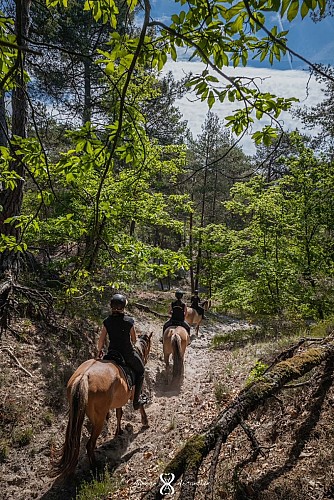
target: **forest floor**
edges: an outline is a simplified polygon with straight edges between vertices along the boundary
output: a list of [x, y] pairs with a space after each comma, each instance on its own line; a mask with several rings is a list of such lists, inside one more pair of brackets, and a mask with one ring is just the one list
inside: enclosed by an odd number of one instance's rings
[[[257, 360], [269, 360], [288, 345], [296, 342], [296, 338], [249, 341], [247, 334], [254, 331], [254, 326], [242, 321], [209, 312], [200, 329], [199, 337], [192, 335], [192, 340], [186, 351], [184, 377], [178, 386], [172, 385], [162, 359], [162, 345], [159, 340], [163, 320], [134, 307], [130, 312], [135, 318], [138, 332], [146, 333], [153, 332], [153, 343], [146, 369], [144, 390], [150, 399], [147, 409], [149, 428], [142, 431], [139, 412], [134, 412], [130, 403], [125, 407], [122, 422], [124, 433], [114, 439], [116, 423], [115, 418], [110, 418], [97, 442], [96, 455], [107, 493], [95, 480], [96, 494], [84, 493], [92, 482], [85, 450], [89, 434], [88, 423], [84, 425], [80, 458], [75, 476], [66, 482], [58, 482], [52, 478], [50, 465], [54, 450], [60, 446], [64, 438], [68, 415], [65, 397], [65, 387], [68, 378], [79, 363], [75, 364], [71, 345], [75, 344], [80, 361], [88, 358], [93, 351], [97, 336], [97, 325], [89, 325], [84, 350], [74, 337], [70, 344], [53, 346], [47, 341], [45, 333], [29, 323], [13, 325], [22, 332], [20, 342], [7, 332], [0, 344], [0, 363], [3, 368], [0, 376], [0, 498], [4, 500], [108, 499], [113, 500], [124, 499], [137, 500], [158, 481], [163, 469], [189, 437], [201, 431], [241, 390]], [[221, 450], [213, 499], [230, 499], [301, 500], [334, 499], [334, 428], [333, 424], [334, 394], [332, 385], [323, 389], [319, 373], [315, 373], [306, 383], [304, 387], [288, 390], [253, 413], [248, 422], [262, 448], [262, 452], [256, 460], [252, 460], [252, 449], [244, 430], [236, 429]], [[206, 492], [211, 457], [207, 457], [198, 480], [197, 500], [209, 499]], [[230, 338], [241, 336], [244, 340], [238, 345], [233, 341], [213, 350], [212, 340], [215, 335], [230, 333]], [[155, 309], [148, 295], [137, 300]], [[177, 486], [174, 494], [164, 498], [177, 498]], [[17, 361], [21, 363], [31, 376], [18, 366]], [[16, 359], [9, 353], [10, 348]]]

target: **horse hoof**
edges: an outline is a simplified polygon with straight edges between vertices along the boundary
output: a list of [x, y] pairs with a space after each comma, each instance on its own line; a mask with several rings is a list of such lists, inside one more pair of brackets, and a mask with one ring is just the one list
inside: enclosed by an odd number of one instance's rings
[[144, 423], [143, 425], [142, 423], [142, 430], [145, 430], [149, 428], [150, 427], [148, 423]]

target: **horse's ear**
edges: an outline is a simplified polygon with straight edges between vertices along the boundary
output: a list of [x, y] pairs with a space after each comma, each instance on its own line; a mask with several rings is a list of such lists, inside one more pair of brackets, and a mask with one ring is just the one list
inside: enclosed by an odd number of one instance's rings
[[153, 332], [151, 332], [148, 337], [150, 340], [152, 338]]

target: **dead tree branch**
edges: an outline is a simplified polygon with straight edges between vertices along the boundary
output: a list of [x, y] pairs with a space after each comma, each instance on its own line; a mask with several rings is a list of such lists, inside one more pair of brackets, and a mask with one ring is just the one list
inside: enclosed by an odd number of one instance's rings
[[223, 445], [223, 436], [219, 436], [216, 444], [211, 462], [211, 464], [206, 492], [206, 496], [211, 499], [213, 500], [214, 488], [214, 481], [220, 453], [222, 445]]
[[20, 362], [17, 358], [12, 351], [12, 349], [8, 347], [2, 347], [1, 349], [2, 351], [7, 353], [15, 362], [17, 367], [25, 373], [30, 377], [33, 378], [33, 376]]

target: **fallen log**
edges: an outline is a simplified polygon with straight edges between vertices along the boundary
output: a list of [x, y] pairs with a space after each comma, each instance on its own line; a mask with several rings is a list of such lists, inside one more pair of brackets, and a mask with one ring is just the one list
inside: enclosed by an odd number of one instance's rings
[[[312, 347], [299, 354], [295, 355], [289, 359], [280, 362], [250, 385], [244, 388], [234, 400], [229, 404], [203, 432], [190, 438], [185, 445], [168, 464], [164, 470], [164, 474], [174, 474], [173, 484], [182, 478], [179, 500], [193, 500], [196, 494], [197, 478], [201, 464], [210, 452], [215, 449], [220, 439], [224, 444], [228, 437], [235, 428], [255, 410], [268, 399], [274, 396], [289, 382], [298, 379], [325, 361], [334, 358], [334, 340], [328, 339], [323, 345], [316, 348]], [[164, 497], [160, 492], [162, 483], [159, 481], [142, 496], [142, 500], [157, 500]]]
[[131, 304], [134, 308], [135, 307], [138, 309], [143, 310], [152, 314], [160, 318], [165, 319], [169, 318], [169, 315], [165, 314], [162, 314], [149, 308], [148, 306], [140, 303], [133, 303]]

